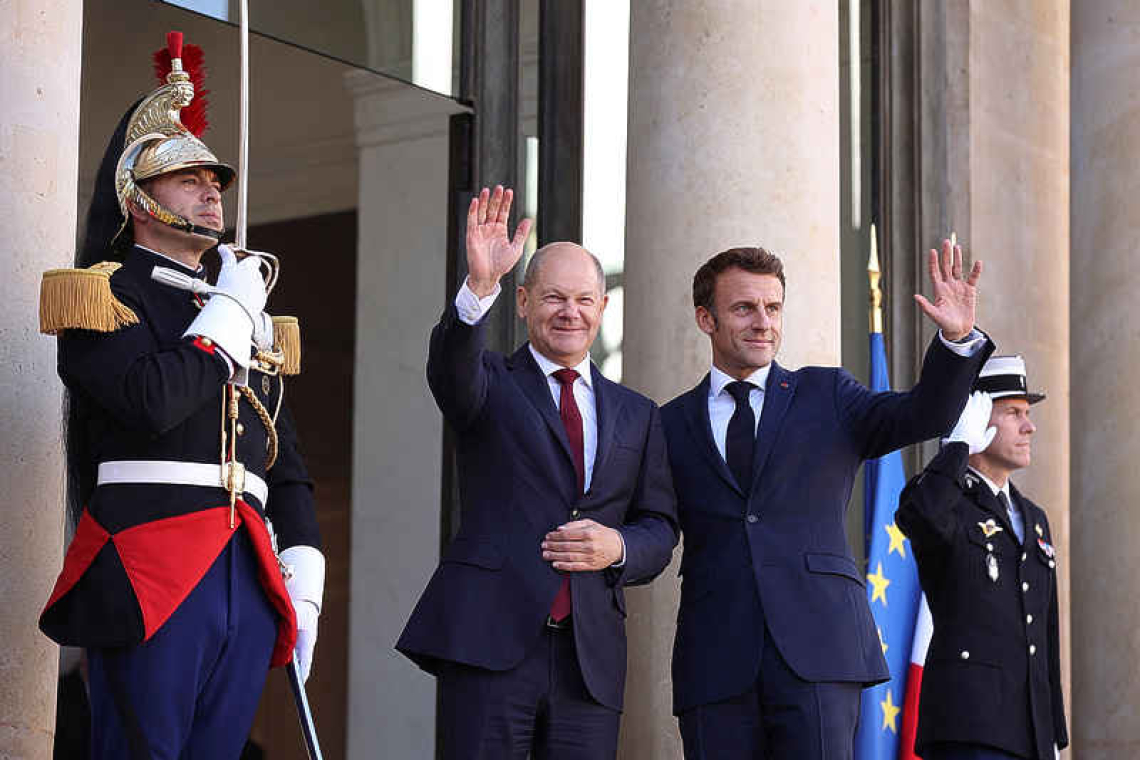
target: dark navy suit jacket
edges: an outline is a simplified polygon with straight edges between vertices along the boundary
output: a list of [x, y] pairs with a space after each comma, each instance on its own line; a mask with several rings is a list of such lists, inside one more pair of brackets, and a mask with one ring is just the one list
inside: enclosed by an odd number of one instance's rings
[[714, 444], [708, 412], [709, 378], [663, 407], [662, 412], [684, 538], [683, 581], [673, 660], [674, 711], [678, 712], [738, 695], [755, 685], [758, 675], [765, 622], [778, 649], [795, 673], [809, 681], [853, 681], [871, 685], [889, 677], [866, 596], [864, 573], [849, 553], [844, 519], [855, 475], [861, 461], [946, 432], [955, 422], [981, 365], [994, 348], [991, 342], [968, 359], [955, 355], [936, 338], [927, 353], [919, 382], [910, 392], [873, 393], [840, 368], [807, 367], [791, 373], [773, 362], [768, 377], [758, 429], [750, 490], [737, 484]]
[[465, 325], [451, 306], [432, 333], [427, 379], [442, 413], [456, 434], [461, 508], [460, 527], [418, 603], [396, 647], [428, 671], [436, 673], [442, 660], [502, 671], [516, 667], [538, 639], [563, 577], [540, 555], [544, 534], [573, 519], [589, 519], [621, 531], [626, 551], [624, 567], [570, 574], [574, 633], [583, 678], [592, 696], [603, 705], [621, 710], [626, 663], [624, 586], [651, 581], [668, 563], [677, 540], [676, 510], [658, 407], [651, 400], [608, 380], [594, 367], [592, 376], [598, 419], [598, 442], [590, 489], [580, 496], [567, 436], [546, 380], [526, 345], [508, 358], [484, 349], [484, 325]]

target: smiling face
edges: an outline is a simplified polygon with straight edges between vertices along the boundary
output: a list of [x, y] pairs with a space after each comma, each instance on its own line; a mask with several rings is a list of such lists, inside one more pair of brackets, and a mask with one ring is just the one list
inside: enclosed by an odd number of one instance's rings
[[778, 352], [782, 337], [782, 325], [784, 288], [777, 276], [770, 274], [758, 274], [734, 267], [720, 273], [716, 278], [711, 309], [704, 306], [696, 306], [696, 320], [701, 330], [710, 336], [714, 366], [736, 379], [745, 379], [757, 370], [770, 364]]
[[[971, 457], [971, 463], [982, 472], [1008, 475], [1014, 471], [1028, 466], [1031, 461], [1031, 437], [1037, 429], [1030, 418], [1030, 405], [1025, 398], [1002, 398], [994, 401], [989, 424], [998, 430], [986, 450]], [[999, 483], [1005, 480], [994, 480]]]
[[544, 252], [542, 261], [528, 286], [519, 287], [516, 294], [518, 315], [526, 321], [530, 343], [539, 353], [563, 367], [574, 367], [585, 358], [597, 334], [608, 298], [599, 279], [598, 267], [591, 255], [579, 246], [565, 243], [553, 246]]

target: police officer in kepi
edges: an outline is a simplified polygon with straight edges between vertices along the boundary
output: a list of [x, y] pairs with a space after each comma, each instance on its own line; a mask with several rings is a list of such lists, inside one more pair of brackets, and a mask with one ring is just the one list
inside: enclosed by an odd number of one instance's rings
[[1037, 428], [1030, 419], [1030, 406], [1045, 398], [1028, 390], [1024, 360], [1019, 356], [999, 356], [986, 362], [957, 424], [934, 459], [903, 491], [895, 521], [910, 539], [933, 618], [933, 631], [922, 679], [915, 751], [926, 760], [1004, 760], [1011, 758], [1053, 760], [1068, 741], [1060, 675], [1058, 627], [1057, 558], [1046, 513], [1011, 484], [1010, 474], [1031, 464], [1031, 438]]
[[273, 257], [217, 247], [222, 263], [216, 285], [207, 285], [201, 259], [216, 245], [224, 228], [220, 196], [235, 176], [187, 126], [206, 126], [200, 102], [193, 105], [201, 53], [172, 32], [168, 50], [156, 55], [164, 84], [127, 110], [102, 161], [77, 269], [46, 272], [41, 295], [41, 330], [58, 336], [58, 371], [67, 389], [69, 493], [76, 525], [63, 568], [40, 620], [41, 629], [57, 643], [87, 648], [92, 722], [92, 758], [239, 758], [269, 670], [296, 658], [302, 677], [310, 667], [323, 591], [324, 569], [310, 480], [299, 453], [293, 422], [283, 400], [285, 375], [300, 370], [297, 321], [264, 314]]

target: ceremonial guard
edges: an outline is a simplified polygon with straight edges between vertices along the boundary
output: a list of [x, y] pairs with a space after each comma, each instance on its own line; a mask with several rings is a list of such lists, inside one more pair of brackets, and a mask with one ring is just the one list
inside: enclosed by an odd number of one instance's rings
[[1058, 630], [1057, 558], [1046, 513], [1011, 485], [1009, 475], [1031, 463], [1030, 438], [1037, 428], [1029, 418], [1030, 406], [1045, 397], [1028, 391], [1024, 361], [1018, 355], [991, 358], [982, 369], [972, 395], [940, 453], [903, 491], [895, 521], [910, 539], [933, 618], [933, 631], [922, 679], [915, 751], [926, 760], [1003, 760], [1009, 758], [1052, 760], [1068, 743], [1061, 682]]
[[39, 622], [52, 640], [88, 650], [93, 758], [238, 758], [246, 741], [269, 668], [294, 661], [303, 679], [311, 661], [325, 581], [310, 479], [298, 451], [295, 429], [284, 401], [284, 375], [300, 371], [297, 320], [271, 318], [262, 311], [278, 270], [273, 257], [218, 245], [222, 266], [216, 285], [207, 285], [201, 259], [218, 241], [224, 228], [220, 194], [236, 177], [197, 137], [206, 126], [203, 101], [193, 99], [201, 84], [201, 52], [173, 33], [156, 59], [162, 86], [127, 110], [100, 168], [78, 269], [46, 272], [41, 297], [41, 330], [58, 336], [58, 371], [67, 389], [70, 500], [79, 519], [61, 573]]

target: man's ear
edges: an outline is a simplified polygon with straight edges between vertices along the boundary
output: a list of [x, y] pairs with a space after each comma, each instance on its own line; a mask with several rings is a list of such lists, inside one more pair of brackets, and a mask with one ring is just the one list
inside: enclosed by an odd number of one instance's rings
[[525, 321], [526, 315], [526, 309], [528, 302], [528, 295], [525, 286], [518, 286], [516, 290], [516, 310], [518, 318]]
[[703, 306], [697, 306], [695, 310], [695, 319], [698, 326], [701, 331], [709, 335], [713, 334], [717, 327], [717, 321], [715, 315]]

